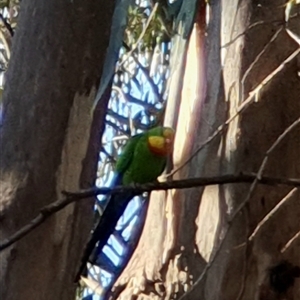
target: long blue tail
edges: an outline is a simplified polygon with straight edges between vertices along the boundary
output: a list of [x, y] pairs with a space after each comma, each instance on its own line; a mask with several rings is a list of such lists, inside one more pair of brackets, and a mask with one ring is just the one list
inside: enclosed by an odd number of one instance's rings
[[[101, 217], [95, 229], [94, 230], [90, 239], [86, 246], [81, 262], [79, 270], [75, 278], [75, 282], [79, 282], [80, 276], [86, 272], [86, 266], [88, 261], [94, 264], [98, 256], [101, 252], [103, 248], [106, 244], [110, 236], [114, 231], [118, 221], [123, 214], [128, 204], [135, 194], [131, 192], [127, 193], [113, 195], [111, 196], [102, 216]], [[118, 182], [114, 182], [115, 185]]]

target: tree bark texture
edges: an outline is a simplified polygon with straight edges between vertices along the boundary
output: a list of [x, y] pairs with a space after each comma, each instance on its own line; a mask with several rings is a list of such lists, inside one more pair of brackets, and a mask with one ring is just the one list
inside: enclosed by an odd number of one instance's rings
[[[94, 112], [98, 119], [92, 123], [94, 99], [99, 83], [109, 39], [112, 17], [115, 1], [36, 1], [23, 0], [18, 25], [13, 44], [12, 55], [6, 81], [4, 96], [4, 113], [1, 131], [0, 178], [1, 182], [0, 207], [0, 239], [7, 238], [37, 215], [42, 207], [59, 198], [62, 190], [74, 191], [93, 185], [97, 167], [100, 138], [107, 104], [109, 97], [106, 93]], [[73, 282], [76, 269], [91, 227], [93, 201], [82, 201], [68, 207], [49, 219], [45, 223], [18, 242], [0, 253], [1, 268], [0, 289], [0, 298], [4, 300], [35, 299], [45, 300], [62, 299], [75, 299], [76, 286]]]
[[[179, 168], [227, 119], [232, 118], [228, 125], [183, 168], [174, 174], [175, 179], [181, 178], [258, 171], [269, 149], [280, 135], [300, 116], [300, 87], [298, 74], [300, 61], [299, 46], [283, 27], [285, 1], [209, 1], [211, 8], [206, 39], [202, 27], [204, 16], [201, 3], [197, 7], [196, 20], [187, 44], [182, 38], [180, 47], [175, 43], [173, 50], [188, 44], [186, 60], [180, 51], [173, 51], [175, 65], [171, 65], [170, 92], [166, 120], [168, 125], [177, 124], [177, 130], [174, 154], [174, 169]], [[300, 198], [299, 191], [281, 186], [275, 187], [256, 186], [250, 196], [249, 203], [230, 221], [237, 208], [249, 195], [251, 184], [237, 184], [222, 186], [213, 186], [202, 189], [196, 188], [184, 191], [153, 192], [143, 233], [138, 246], [130, 262], [116, 284], [113, 298], [124, 299], [179, 299], [231, 300], [235, 299], [252, 300], [299, 299], [300, 282], [298, 278], [283, 292], [279, 292], [270, 282], [270, 269], [285, 260], [295, 267], [299, 266], [300, 256], [299, 232]], [[300, 130], [299, 125], [286, 136], [270, 155], [263, 174], [282, 177], [300, 178]], [[289, 22], [287, 27], [299, 36], [299, 15]], [[208, 262], [211, 258], [215, 258], [201, 280], [198, 280]], [[235, 117], [244, 101], [250, 104]], [[179, 67], [183, 76], [174, 76]], [[289, 62], [284, 62], [291, 54], [296, 54]], [[256, 229], [256, 233], [251, 241], [247, 239]], [[259, 93], [252, 93], [261, 86]]]

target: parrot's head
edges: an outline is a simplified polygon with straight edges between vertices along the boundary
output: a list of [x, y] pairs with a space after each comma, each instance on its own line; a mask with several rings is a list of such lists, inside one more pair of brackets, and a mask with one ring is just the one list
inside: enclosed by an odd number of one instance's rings
[[148, 132], [148, 145], [151, 152], [157, 155], [162, 156], [167, 156], [171, 154], [173, 150], [173, 146], [174, 142], [175, 132], [172, 128], [168, 127], [157, 127], [150, 129]]

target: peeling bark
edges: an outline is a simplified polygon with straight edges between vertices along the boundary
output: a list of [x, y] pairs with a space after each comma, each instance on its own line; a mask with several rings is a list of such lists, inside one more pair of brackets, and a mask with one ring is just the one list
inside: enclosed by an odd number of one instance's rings
[[[62, 190], [75, 190], [93, 185], [98, 158], [99, 142], [108, 96], [104, 97], [95, 112], [99, 120], [96, 132], [92, 126], [93, 117], [92, 110], [97, 87], [99, 83], [105, 54], [108, 45], [114, 1], [101, 2], [97, 1], [25, 1], [22, 4], [17, 30], [14, 39], [11, 59], [4, 92], [4, 122], [1, 128], [1, 170], [0, 174], [1, 186], [0, 235], [3, 240], [31, 220], [43, 206], [59, 198]], [[1, 267], [0, 298], [13, 300], [24, 299], [74, 299], [76, 286], [73, 282], [74, 276], [84, 244], [91, 227], [92, 201], [84, 201], [69, 206], [18, 242], [0, 253]]]
[[[299, 229], [300, 209], [300, 192], [282, 186], [274, 187], [256, 186], [249, 202], [232, 223], [228, 223], [236, 208], [249, 196], [250, 184], [236, 184], [183, 191], [171, 191], [167, 197], [162, 193], [153, 193], [144, 230], [138, 246], [130, 262], [114, 287], [123, 287], [117, 299], [175, 299], [181, 296], [185, 299], [233, 299], [246, 300], [299, 299], [300, 280], [294, 277], [293, 283], [281, 294], [270, 282], [270, 270], [284, 261], [289, 261], [296, 275], [300, 259]], [[283, 29], [277, 35], [284, 18], [284, 1], [235, 1], [224, 1], [210, 1], [211, 17], [206, 39], [204, 60], [201, 34], [196, 25], [190, 37], [183, 77], [177, 76], [177, 84], [169, 85], [176, 88], [175, 97], [170, 99], [166, 113], [167, 125], [176, 124], [176, 110], [179, 110], [173, 167], [178, 167], [222, 124], [229, 118], [233, 118], [229, 125], [187, 165], [175, 174], [175, 178], [204, 176], [241, 172], [257, 172], [268, 150], [283, 131], [299, 117], [300, 107], [300, 87], [298, 75], [300, 55], [282, 66], [278, 73], [263, 86], [255, 101], [247, 96], [254, 89], [290, 55], [300, 47]], [[265, 171], [266, 175], [300, 177], [300, 129], [297, 128], [288, 134], [276, 150], [271, 153]], [[289, 22], [289, 28], [299, 36], [299, 15]], [[216, 255], [215, 260], [200, 282], [194, 285], [209, 261]], [[260, 225], [252, 241], [246, 241], [263, 218], [269, 214], [268, 218]], [[241, 104], [248, 98], [250, 105], [234, 118]], [[182, 53], [175, 52], [174, 62], [178, 58], [176, 67], [181, 66]], [[178, 88], [183, 83], [181, 99], [178, 99]], [[174, 49], [184, 49], [185, 41], [179, 46], [175, 44]], [[196, 22], [201, 23], [201, 5]], [[202, 81], [206, 79], [206, 89]], [[203, 61], [206, 65], [203, 73]], [[274, 36], [274, 41], [267, 46]]]

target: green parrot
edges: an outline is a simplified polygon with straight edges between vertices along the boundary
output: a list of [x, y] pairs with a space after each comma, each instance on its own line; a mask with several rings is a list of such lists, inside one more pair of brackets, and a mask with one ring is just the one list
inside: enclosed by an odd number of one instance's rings
[[[175, 131], [169, 127], [156, 127], [137, 135], [129, 139], [124, 148], [116, 163], [114, 180], [112, 186], [122, 185], [126, 186], [134, 183], [141, 184], [155, 181], [165, 168], [168, 156], [172, 155]], [[77, 282], [82, 274], [86, 271], [86, 265], [89, 260], [93, 264], [97, 257], [101, 252], [103, 248], [106, 244], [110, 236], [114, 231], [117, 223], [124, 212], [129, 202], [136, 194], [133, 192], [128, 192], [111, 195], [103, 214], [94, 230], [90, 239], [86, 246], [81, 262], [81, 264], [75, 280]]]

